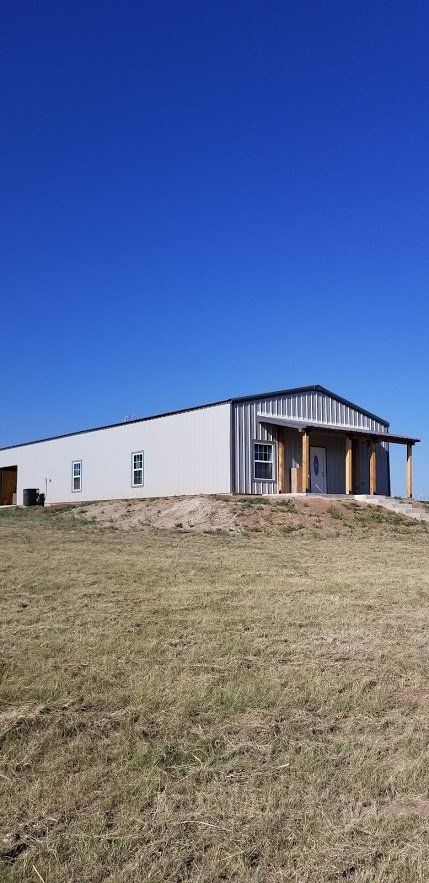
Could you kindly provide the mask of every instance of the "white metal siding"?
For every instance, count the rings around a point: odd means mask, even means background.
[[[22,492],[25,487],[38,488],[44,493],[47,478],[47,503],[73,502],[102,499],[114,499],[230,492],[231,474],[230,451],[230,403],[226,403],[194,410],[41,442],[0,451],[0,467],[18,466],[17,502],[22,504]],[[136,451],[144,451],[144,487],[132,487],[131,470],[131,454]],[[72,462],[76,460],[82,460],[82,492],[72,493]]]

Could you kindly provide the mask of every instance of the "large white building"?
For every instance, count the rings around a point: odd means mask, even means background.
[[[387,421],[319,386],[310,386],[235,399],[8,447],[0,450],[0,505],[22,504],[24,489],[36,489],[45,494],[47,504],[95,500],[219,493],[283,493],[293,491],[323,493],[390,493],[389,442],[407,444],[407,494],[411,496],[411,448],[418,439],[392,435]]]

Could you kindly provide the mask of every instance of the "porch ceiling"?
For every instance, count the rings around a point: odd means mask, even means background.
[[[344,425],[337,425],[322,423],[293,420],[269,414],[262,413],[258,413],[257,416],[258,423],[272,424],[298,430],[304,432],[320,432],[335,433],[342,436],[351,436],[363,439],[376,439],[389,442],[401,444],[414,444],[420,441],[420,439],[387,433],[383,433],[365,429]]]

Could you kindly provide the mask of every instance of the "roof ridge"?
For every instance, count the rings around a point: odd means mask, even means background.
[[[236,403],[272,397],[282,395],[292,395],[310,391],[321,392],[346,405],[355,409],[371,419],[375,420],[389,428],[389,422],[342,397],[320,385],[311,385],[256,394],[250,396],[234,397],[185,408],[155,414],[126,421],[122,421],[65,433],[61,433],[57,435],[0,447],[0,451],[27,446],[88,433],[105,430],[175,415],[225,404]]]

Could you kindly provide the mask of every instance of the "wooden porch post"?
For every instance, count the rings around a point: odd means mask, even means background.
[[[353,491],[353,474],[352,463],[353,459],[352,454],[352,439],[348,436],[346,436],[345,441],[345,482],[346,494],[351,494]]]
[[[370,443],[370,462],[369,466],[370,474],[369,479],[370,477],[370,494],[372,495],[376,494],[377,479],[376,476],[376,444],[373,440]]]
[[[407,443],[407,454],[406,475],[407,497],[412,498],[413,491],[412,484],[412,444]]]
[[[359,440],[354,439],[352,446],[352,481],[353,493],[360,493],[360,444]]]
[[[310,437],[308,432],[304,431],[302,434],[302,492],[306,494],[309,490],[309,476],[310,448]]]
[[[280,437],[278,443],[278,493],[285,493],[285,445],[283,435],[283,430],[280,430]]]

